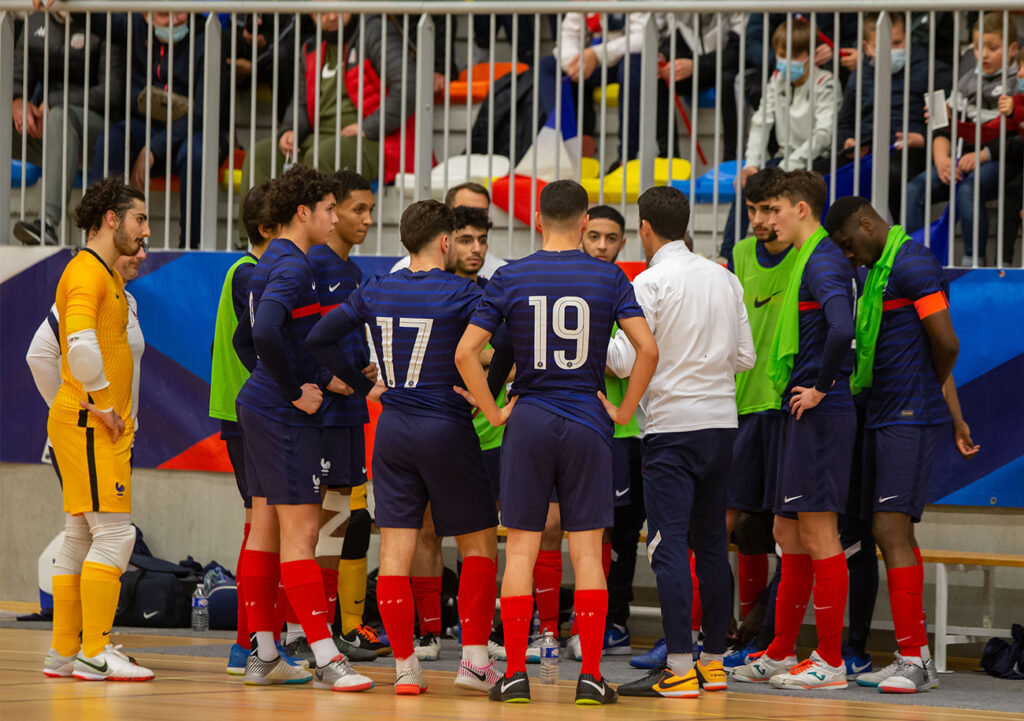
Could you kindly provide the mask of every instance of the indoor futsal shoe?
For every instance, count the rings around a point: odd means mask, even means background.
[[[496,702],[513,703],[529,703],[531,699],[528,674],[524,671],[514,673],[511,677],[503,677],[489,689],[489,699]]]
[[[609,686],[604,678],[598,680],[593,674],[581,674],[577,683],[575,698],[575,705],[604,705],[616,703],[618,699],[617,691]]]
[[[248,685],[298,684],[310,682],[313,678],[309,671],[297,665],[293,665],[280,655],[269,661],[263,661],[255,651],[248,658],[243,682]]]
[[[728,685],[727,682],[728,677],[721,661],[712,661],[705,665],[703,662],[699,661],[693,666],[696,671],[700,687],[709,692],[726,690]]]
[[[441,646],[440,638],[433,634],[428,632],[417,639],[415,645],[414,651],[416,658],[422,661],[436,661],[439,657]]]
[[[630,659],[629,664],[631,667],[650,670],[663,668],[667,662],[667,647],[664,637],[655,643],[654,647],[645,653]]]
[[[752,656],[760,652],[755,643],[751,642],[739,649],[725,656],[723,663],[724,668],[730,672],[737,667],[744,665],[750,662]]]
[[[894,655],[894,661],[890,664],[875,671],[860,674],[856,679],[856,683],[861,686],[868,687],[876,687],[883,681],[898,672],[903,663],[902,657],[898,650]]]
[[[364,624],[353,629],[348,633],[342,635],[342,638],[353,646],[373,651],[377,656],[389,656],[393,653],[391,647],[382,641],[380,637],[372,627]]]
[[[402,668],[396,668],[395,693],[398,695],[416,695],[424,693],[429,689],[418,661],[414,657],[405,661],[414,661]]]
[[[843,645],[842,654],[847,673],[848,678],[852,679],[864,673],[870,673],[873,669],[873,665],[871,657],[867,655],[862,656],[858,654],[851,647]]]
[[[305,668],[315,665],[315,656],[308,641],[305,636],[301,636],[291,642],[284,645],[283,652],[278,646],[278,654],[289,658],[306,662]]]
[[[460,664],[454,683],[456,687],[470,690],[488,692],[497,683],[501,680],[501,675],[495,671],[492,663],[482,667],[476,666],[464,658]]]
[[[357,646],[349,642],[341,634],[333,637],[334,642],[340,653],[346,656],[349,661],[355,663],[371,663],[377,661],[378,655],[375,651]]]
[[[770,681],[772,688],[785,689],[824,690],[839,690],[847,688],[846,669],[845,664],[841,663],[837,666],[831,666],[814,651],[809,658],[793,667],[786,672],[779,673],[771,677]]]
[[[310,666],[310,659],[293,657],[288,654],[280,641],[275,641],[275,647],[281,657],[283,657],[286,662],[294,666],[297,666],[303,669],[308,669]]]
[[[878,683],[877,688],[880,693],[914,693],[926,691],[939,686],[939,678],[934,666],[934,662],[930,659],[921,664],[900,657],[898,670],[887,678]]]
[[[76,662],[77,654],[66,657],[62,656],[54,649],[50,648],[45,658],[43,671],[44,675],[53,678],[64,678],[72,676]]]
[[[488,640],[488,655],[490,659],[505,661],[506,659],[506,651],[504,646],[493,640]]]
[[[332,659],[326,666],[316,667],[313,673],[313,687],[319,689],[329,689],[341,692],[351,692],[364,691],[373,688],[374,683],[371,679],[356,672],[344,655],[340,654]]]
[[[627,684],[623,684],[618,687],[618,694],[622,696],[684,698],[697,698],[700,693],[700,687],[696,672],[692,670],[682,678],[667,668],[651,670],[647,676]]]
[[[230,675],[244,675],[247,662],[251,651],[242,647],[239,643],[234,643],[231,648],[226,669],[226,673]]]
[[[605,630],[603,645],[603,651],[604,655],[629,655],[633,653],[631,646],[631,636],[627,627],[619,624],[612,624]]]
[[[92,681],[146,681],[154,679],[154,673],[150,670],[137,664],[133,659],[120,651],[120,646],[108,644],[103,651],[91,659],[79,651],[74,666],[72,674],[76,679]]]
[[[567,640],[565,648],[564,656],[571,660],[578,661],[582,661],[582,651],[580,639],[578,634],[572,634]]]
[[[751,654],[749,663],[736,667],[732,672],[732,678],[738,682],[747,683],[757,683],[769,681],[775,675],[786,672],[798,663],[796,656],[792,655],[782,660],[775,660],[768,656],[766,652]]]

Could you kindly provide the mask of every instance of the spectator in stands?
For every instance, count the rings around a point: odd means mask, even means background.
[[[87,34],[85,14],[32,13],[27,19],[27,32],[17,35],[14,51],[12,121],[12,157],[42,166],[46,206],[35,221],[19,221],[14,228],[13,235],[26,245],[56,245],[59,239],[58,228],[78,170],[82,167],[83,151],[91,155],[97,137],[104,128],[107,47],[110,46],[110,117],[123,117],[125,48],[115,42],[107,42],[106,23],[94,17]],[[70,34],[67,85],[65,89],[65,36]],[[45,55],[48,43],[47,97],[43,98]],[[87,52],[90,58],[88,78],[85,73]],[[26,36],[28,45],[28,62],[24,64]],[[47,143],[45,158],[43,152],[43,135]],[[65,121],[67,125],[66,145],[64,131]],[[88,105],[88,123],[84,115]]]
[[[956,182],[956,218],[960,224],[964,247],[961,263],[966,267],[974,265],[974,246],[976,241],[979,264],[984,264],[989,233],[987,212],[982,199],[996,198],[999,187],[999,98],[1003,92],[1002,79],[1005,66],[1007,76],[1013,78],[1019,72],[1016,58],[1018,46],[1013,33],[1008,48],[1003,45],[1003,12],[989,12],[975,28],[972,35],[976,66],[962,73],[947,109],[947,113],[958,112],[957,141],[952,141],[949,128],[939,131],[932,140],[934,166],[915,177],[907,187],[907,232],[913,232],[923,227],[930,209],[925,206],[926,185],[930,174],[931,198],[932,203],[949,200],[951,183]],[[1009,181],[1022,170],[1020,135],[1007,133],[1006,177]],[[975,123],[981,123],[982,145],[975,148]],[[975,208],[975,172],[978,176],[980,190],[979,207]],[[977,239],[974,234],[975,219],[978,227]]]
[[[905,15],[899,13],[889,15],[892,24],[891,61],[890,131],[889,144],[907,145],[908,159],[907,179],[912,178],[926,169],[924,97],[928,90],[928,53],[925,47],[912,47],[908,58],[906,47]],[[864,18],[864,32],[860,112],[860,151],[856,152],[857,74],[855,70],[848,78],[837,124],[837,139],[840,151],[840,165],[871,152],[875,88],[874,61],[877,54],[876,33],[877,14],[870,14]],[[900,204],[903,186],[901,153],[896,152],[891,157],[889,191],[889,207],[894,219],[900,218]],[[910,63],[910,72],[907,139],[903,139],[905,65]]]
[[[746,232],[748,221],[745,213],[737,213],[737,207],[745,207],[742,191],[747,179],[763,167],[779,166],[788,171],[810,167],[821,174],[829,168],[828,152],[832,142],[832,131],[838,97],[837,83],[834,77],[827,71],[811,64],[811,36],[809,24],[801,19],[792,22],[791,57],[787,59],[787,24],[780,24],[773,33],[772,42],[776,57],[776,68],[768,84],[765,96],[751,119],[743,169],[738,178],[740,192],[730,211],[725,230],[721,255],[729,261],[736,236],[735,223],[740,222],[739,234],[741,238]],[[773,156],[767,152],[769,135],[773,129],[781,152]]]
[[[516,60],[532,66],[534,59],[534,33],[538,30],[535,26],[533,15],[519,15],[518,20],[518,36]],[[474,62],[485,62],[489,61],[490,37],[490,15],[472,15],[474,50]],[[511,42],[513,35],[514,16],[510,14],[496,15],[495,39],[500,31],[504,29],[507,39]],[[553,22],[551,22],[552,36],[556,35]]]
[[[247,91],[251,90],[251,78],[255,71],[258,84],[273,85],[276,58],[277,102],[274,110],[280,123],[293,97],[294,85],[294,75],[295,15],[280,15],[275,33],[274,16],[257,13],[236,16],[236,86],[238,90]],[[230,25],[224,32],[222,46],[230,63]],[[253,46],[254,42],[256,46],[256,66],[253,68]],[[309,33],[302,33],[300,23],[300,43]]]
[[[109,164],[112,174],[125,168],[133,186],[143,189],[147,178],[164,178],[169,160],[170,172],[178,178],[180,186],[179,247],[185,247],[187,226],[189,247],[197,248],[202,234],[200,218],[202,175],[203,125],[205,61],[209,60],[226,69],[222,57],[206,59],[203,37],[192,37],[188,13],[168,13],[136,14],[132,16],[132,46],[129,51],[129,61],[132,67],[130,97],[131,115],[129,127],[122,121],[111,126],[106,147],[102,135],[97,143],[90,169],[92,178],[102,177],[104,148],[109,152]],[[226,150],[225,139],[218,130],[218,165]],[[190,64],[193,68],[194,94],[189,98]],[[153,45],[149,46],[149,20],[151,16]],[[124,158],[126,134],[129,142],[129,158]],[[151,65],[151,84],[147,80],[147,68]],[[195,24],[197,32],[204,26],[198,19]],[[165,178],[169,192],[172,178]]]
[[[1015,178],[1009,179],[1004,200],[1004,217],[1003,264],[1008,265],[1013,263],[1017,233],[1021,230],[1022,210],[1024,203],[1024,173],[1018,172]],[[1007,139],[1015,132],[1020,139],[1024,141],[1024,46],[1018,49],[1017,64],[1017,76],[1015,80],[1014,92],[1000,97],[999,110],[1010,118],[1007,122]]]
[[[315,96],[317,49],[313,39],[303,45],[297,107],[287,109],[277,138],[268,138],[257,143],[243,163],[242,178],[247,179],[252,165],[255,185],[281,174],[284,167],[296,162],[311,166],[318,164],[319,169],[352,169],[371,179],[377,179],[382,169],[384,183],[390,182],[403,168],[412,169],[414,152],[413,114],[415,110],[415,91],[414,46],[403,37],[399,21],[391,16],[369,15],[364,20],[365,61],[359,65],[359,16],[351,14],[323,13],[318,17],[323,33],[320,51],[319,96]],[[345,47],[339,48],[336,41],[339,22],[344,26]],[[356,156],[360,146],[358,116],[362,112],[361,158]],[[379,167],[380,142],[384,144],[384,168]],[[401,134],[405,126],[405,162],[402,158]],[[360,73],[363,78],[363,102],[359,97]],[[386,58],[382,59],[383,40],[386,32]],[[319,140],[313,128],[319,119]],[[341,162],[335,167],[336,148]],[[401,115],[404,95],[406,116]],[[244,228],[244,222],[239,222],[239,232]],[[403,83],[403,62],[406,69]]]

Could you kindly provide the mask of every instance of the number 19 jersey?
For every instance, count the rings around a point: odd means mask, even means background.
[[[470,323],[493,333],[504,318],[512,338],[516,375],[510,395],[520,396],[518,403],[535,404],[555,414],[590,427],[611,443],[612,423],[597,396],[598,391],[604,391],[607,345],[615,322],[624,318],[643,317],[643,312],[636,300],[631,283],[617,265],[593,258],[578,250],[556,252],[542,250],[501,267],[491,278]]]

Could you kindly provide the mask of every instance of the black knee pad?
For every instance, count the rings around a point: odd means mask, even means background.
[[[353,511],[349,519],[347,528],[345,533],[343,546],[340,558],[351,560],[360,559],[366,557],[369,548],[372,519],[367,509],[361,509]]]

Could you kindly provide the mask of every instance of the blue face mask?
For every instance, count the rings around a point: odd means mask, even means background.
[[[161,42],[165,44],[177,43],[184,39],[188,35],[189,27],[186,23],[173,26],[173,32],[170,26],[153,26],[154,36]]]
[[[890,57],[891,67],[891,72],[895,74],[903,71],[906,65],[907,58],[905,49],[899,48],[901,49],[892,49]]]
[[[777,58],[776,65],[776,69],[781,76],[785,77],[788,65],[790,74],[789,77],[790,82],[795,83],[804,75],[804,70],[805,62],[799,61],[788,61],[783,58]]]
[[[1024,94],[1024,78],[1018,77],[1016,81],[1016,94]]]

